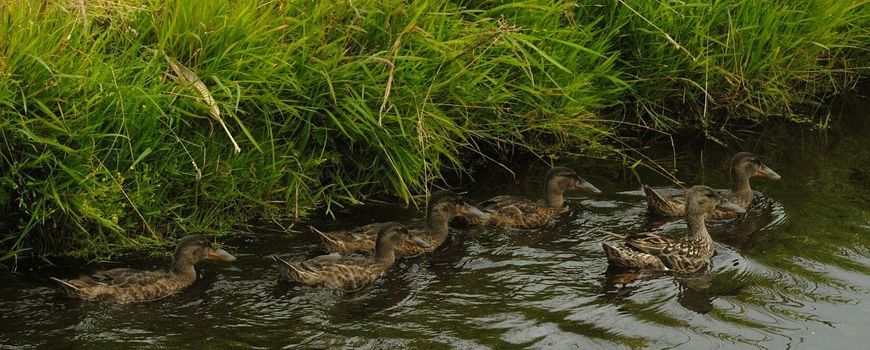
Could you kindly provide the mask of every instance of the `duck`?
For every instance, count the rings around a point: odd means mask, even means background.
[[[467,199],[450,190],[441,190],[433,193],[430,197],[427,208],[426,225],[422,227],[409,228],[410,235],[408,240],[396,248],[396,254],[401,257],[413,257],[432,252],[443,244],[448,237],[450,220],[459,215],[464,215],[472,217],[488,218],[488,214],[471,205]],[[370,253],[374,251],[377,233],[385,223],[374,223],[352,229],[328,232],[323,232],[312,226],[311,229],[320,236],[323,248],[330,253]]]
[[[710,260],[714,253],[712,239],[706,228],[705,219],[717,209],[724,209],[733,211],[737,213],[742,213],[746,210],[729,201],[719,192],[707,186],[698,185],[690,188],[683,194],[686,200],[684,217],[688,230],[686,235],[677,237],[660,235],[653,233],[643,233],[632,237],[610,233],[625,242],[621,245],[614,245],[607,243],[601,243],[609,264],[617,266],[643,270],[670,271],[689,273],[697,271],[709,266]]]
[[[754,154],[747,152],[738,152],[731,159],[731,174],[732,182],[731,189],[723,194],[725,199],[745,210],[749,207],[754,197],[754,193],[750,186],[750,178],[756,176],[766,177],[775,180],[779,180],[781,176],[767,166]],[[646,197],[649,212],[668,217],[682,217],[685,212],[685,195],[681,192],[663,196],[647,185],[642,186]],[[736,218],[740,215],[736,211],[719,208],[707,217],[710,220],[727,220]]]
[[[277,264],[281,278],[287,281],[312,286],[318,286],[331,289],[348,290],[356,290],[363,287],[384,275],[394,264],[396,260],[396,250],[407,242],[410,232],[406,226],[395,222],[387,222],[379,226],[376,238],[374,254],[369,256],[358,255],[354,256],[347,256],[340,253],[333,253],[298,262],[288,262],[274,255],[273,258]],[[419,244],[426,244],[420,240]]]
[[[102,271],[98,271],[88,276],[84,275],[74,279],[49,278],[59,285],[62,292],[70,297],[93,301],[98,300],[121,304],[152,301],[164,298],[184,289],[193,283],[197,277],[197,273],[194,267],[199,261],[210,260],[235,261],[235,257],[223,249],[217,248],[203,235],[190,235],[182,238],[177,243],[172,264],[169,271],[148,271],[129,268],[118,268]]]
[[[545,177],[545,195],[543,200],[533,200],[507,195],[500,195],[479,203],[478,207],[488,214],[490,218],[485,218],[478,216],[461,215],[466,222],[472,225],[484,225],[510,229],[534,229],[544,226],[569,209],[564,201],[564,192],[574,190],[581,190],[595,194],[602,193],[599,189],[580,177],[573,169],[563,166],[557,166],[549,170]]]

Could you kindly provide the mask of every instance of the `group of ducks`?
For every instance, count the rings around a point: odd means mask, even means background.
[[[450,220],[457,218],[470,224],[519,229],[532,229],[544,226],[568,210],[564,198],[564,192],[575,190],[597,193],[602,192],[580,177],[571,168],[558,166],[547,172],[545,198],[537,201],[507,195],[497,196],[475,205],[465,198],[451,191],[445,190],[433,193],[428,203],[425,227],[408,227],[397,222],[374,223],[348,230],[325,232],[312,228],[320,236],[323,247],[329,254],[302,261],[289,262],[274,256],[282,278],[295,283],[337,289],[358,289],[386,274],[398,257],[411,257],[432,252],[444,243],[448,236]],[[684,217],[689,232],[682,236],[667,236],[650,233],[625,236],[616,235],[622,244],[601,243],[610,264],[627,268],[679,272],[694,272],[708,267],[714,250],[711,237],[706,229],[705,220],[721,220],[735,218],[746,211],[754,196],[748,180],[755,175],[776,179],[781,177],[750,153],[741,152],[734,155],[731,162],[732,187],[724,193],[705,186],[694,186],[684,191],[664,196],[647,186],[643,186],[650,212],[668,217]],[[232,261],[236,259],[223,249],[215,248],[203,235],[191,235],[181,239],[177,245],[172,266],[168,272],[118,268],[68,280],[53,278],[67,295],[88,300],[104,300],[120,303],[155,300],[168,296],[192,284],[196,278],[195,263],[209,259]]]

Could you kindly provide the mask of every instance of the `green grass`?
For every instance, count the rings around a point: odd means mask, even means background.
[[[408,201],[440,182],[445,171],[465,171],[469,159],[500,159],[500,154],[517,150],[542,154],[564,150],[600,154],[616,150],[623,120],[666,132],[689,125],[713,133],[737,119],[757,121],[783,117],[802,122],[809,118],[794,112],[792,106],[819,103],[832,94],[844,92],[866,71],[870,11],[866,1],[815,0],[795,5],[772,5],[760,0],[707,2],[619,1],[432,2],[420,1],[203,1],[111,0],[78,2],[25,0],[0,4],[0,254],[1,259],[58,252],[104,259],[124,248],[151,246],[190,232],[228,233],[235,224],[254,219],[299,220],[313,210],[326,211],[384,193]],[[190,69],[194,77],[176,78],[170,60]],[[202,92],[188,82],[198,79],[208,91]]]
[[[867,1],[818,0],[797,2],[760,1],[700,1],[678,2],[656,1],[619,1],[622,6],[609,7],[600,14],[606,18],[606,26],[619,32],[617,47],[624,48],[621,54],[622,68],[633,87],[632,104],[641,120],[654,127],[668,129],[689,121],[701,126],[725,125],[732,116],[759,121],[778,116],[800,122],[808,121],[807,116],[795,111],[793,105],[816,106],[824,103],[831,95],[850,91],[861,71],[866,75],[868,67],[853,59],[866,56],[870,41],[870,29],[866,26],[870,5]]]

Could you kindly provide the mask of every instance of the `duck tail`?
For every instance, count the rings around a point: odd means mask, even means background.
[[[302,271],[292,264],[278,257],[273,255],[272,257],[275,262],[278,263],[281,274],[286,278],[295,281],[302,281],[302,276],[306,272]]]
[[[610,231],[604,230],[598,229],[600,230],[596,230],[593,232],[601,232],[609,235],[621,240],[627,240],[628,238],[628,236],[615,233]]]
[[[645,269],[663,271],[668,271],[669,269],[662,260],[658,257],[647,253],[636,251],[629,247],[622,245],[618,246],[614,246],[607,243],[602,243],[602,247],[609,263],[616,266],[638,269]]]
[[[602,247],[605,253],[608,262],[614,265],[625,267],[632,267],[633,264],[630,263],[632,254],[626,251],[626,248],[622,247],[618,247],[611,245],[607,243],[602,243]]]
[[[291,264],[288,262],[278,257],[279,256],[271,255],[272,259],[281,266],[284,267],[293,268]]]
[[[313,226],[309,225],[309,229],[318,234],[323,242],[325,244],[334,245],[340,243],[328,235],[322,231]]]
[[[660,194],[650,187],[646,185],[642,185],[642,186],[648,206],[648,211],[665,216],[681,216],[682,214],[672,201],[661,196]]]
[[[54,277],[49,277],[49,279],[59,284],[63,290],[65,290],[67,293],[72,294],[73,292],[78,293],[82,293],[83,291],[82,289],[64,280],[59,279]]]
[[[653,204],[658,202],[663,203],[667,203],[667,201],[658,193],[653,189],[649,186],[644,184],[642,188],[645,194],[646,200],[651,207]]]
[[[619,251],[614,247],[607,243],[602,242],[601,244],[606,256],[608,261],[613,261],[612,257],[615,257],[619,255]]]

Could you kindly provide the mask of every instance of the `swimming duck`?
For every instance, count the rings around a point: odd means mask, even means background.
[[[601,191],[585,180],[579,177],[575,171],[567,167],[559,166],[550,169],[545,178],[545,200],[534,201],[509,195],[501,195],[482,202],[477,206],[491,216],[487,219],[480,217],[472,217],[461,215],[470,225],[487,225],[505,228],[531,229],[543,226],[568,210],[564,200],[564,192],[572,190],[582,190],[593,193],[600,193]]]
[[[371,256],[344,256],[339,253],[334,253],[320,256],[301,262],[288,262],[275,256],[272,258],[277,262],[281,277],[289,281],[307,285],[327,287],[333,289],[345,289],[354,290],[362,287],[384,275],[395,262],[396,258],[395,250],[407,242],[409,235],[409,231],[404,225],[393,222],[380,224],[375,246],[375,254]],[[422,240],[419,244],[426,244]]]
[[[718,191],[706,186],[693,186],[685,192],[684,197],[687,201],[685,208],[685,219],[689,232],[684,236],[677,237],[665,236],[649,233],[633,236],[626,236],[614,235],[626,242],[622,245],[613,245],[606,243],[601,243],[610,264],[631,268],[666,271],[670,270],[681,272],[693,272],[706,267],[714,253],[714,249],[711,238],[705,226],[705,218],[710,215],[718,208],[730,210],[740,214],[746,211],[742,208],[726,200]]]
[[[730,190],[723,195],[725,199],[743,209],[747,209],[752,202],[754,194],[750,186],[749,179],[754,176],[763,176],[777,181],[782,177],[761,162],[754,154],[747,152],[739,152],[732,157],[731,166],[732,185]],[[683,192],[665,196],[661,195],[647,185],[642,185],[648,204],[648,211],[665,216],[683,216],[685,212],[685,198]],[[707,218],[711,220],[723,220],[736,218],[739,214],[734,211],[718,208]]]
[[[410,228],[410,239],[396,248],[396,254],[401,257],[410,257],[415,256],[433,251],[445,242],[448,235],[448,224],[450,220],[460,214],[472,217],[488,218],[488,215],[468,203],[466,199],[449,190],[442,190],[432,194],[428,203],[426,227]],[[344,253],[369,253],[374,250],[376,235],[385,223],[373,223],[350,230],[328,232],[324,233],[311,226],[311,228],[320,235],[322,243],[326,251]]]
[[[190,235],[180,239],[175,250],[173,263],[169,271],[146,271],[128,268],[119,268],[103,271],[99,271],[89,276],[80,276],[79,278],[66,280],[50,277],[59,284],[63,292],[69,296],[89,300],[103,300],[116,303],[127,303],[157,300],[175,293],[189,286],[196,280],[197,276],[194,265],[203,260],[213,260],[234,261],[236,258],[223,249],[215,248],[209,240],[203,235]]]

